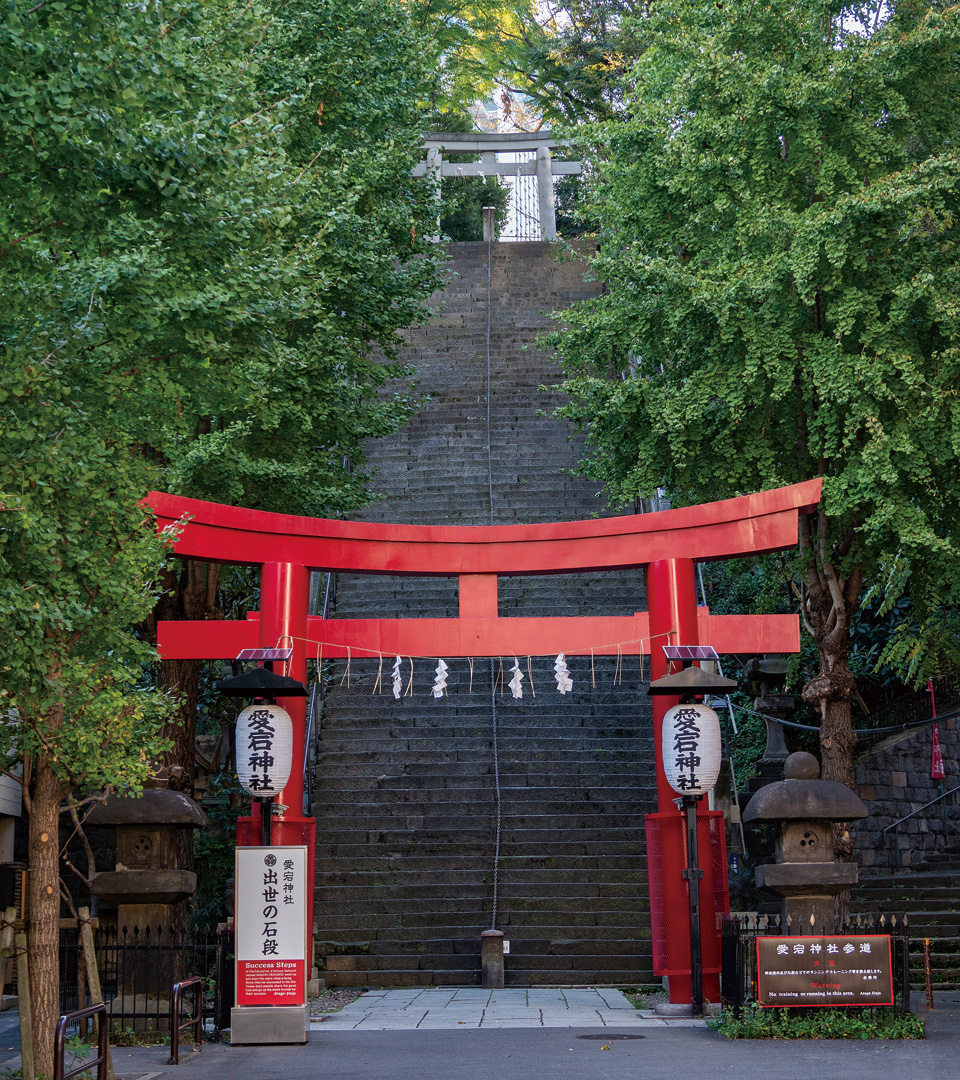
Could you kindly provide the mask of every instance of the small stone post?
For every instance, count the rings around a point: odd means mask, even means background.
[[[441,226],[442,174],[443,163],[442,150],[435,148],[428,148],[426,158],[426,172],[427,182],[433,189],[437,212],[437,235],[427,238],[432,242],[440,242]]]
[[[555,240],[557,235],[551,152],[550,148],[544,144],[537,148],[536,155],[536,170],[541,236],[543,240]]]
[[[502,989],[504,985],[504,961],[503,946],[504,932],[491,929],[481,932],[481,951],[482,987],[486,989]]]
[[[496,224],[495,220],[496,214],[496,208],[486,206],[482,208],[483,216],[483,241],[488,243],[496,241]]]

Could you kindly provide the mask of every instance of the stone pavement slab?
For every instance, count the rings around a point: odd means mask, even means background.
[[[480,990],[476,988],[446,988],[440,989],[382,991],[365,994],[336,1014],[313,1018],[312,1029],[325,1031],[364,1030],[454,1029],[463,1027],[490,1028],[659,1027],[691,1026],[703,1028],[704,1021],[689,1018],[676,1020],[656,1017],[651,1013],[638,1011],[620,991],[608,988]]]

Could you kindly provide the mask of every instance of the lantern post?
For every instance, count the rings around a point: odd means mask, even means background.
[[[674,646],[665,648],[667,655],[678,653],[687,666],[681,672],[653,681],[649,688],[649,695],[678,696],[681,702],[664,713],[661,734],[661,758],[666,784],[681,797],[674,799],[676,807],[685,811],[687,865],[681,875],[688,885],[691,996],[693,1014],[703,1015],[703,1000],[700,904],[700,885],[705,873],[699,866],[697,805],[702,795],[713,788],[718,778],[721,761],[721,740],[719,719],[714,711],[695,700],[707,693],[726,694],[737,687],[736,681],[691,666],[693,658],[702,659],[715,652],[708,646]]]
[[[700,882],[703,878],[705,872],[698,866],[697,805],[700,795],[684,795],[682,800],[686,816],[688,864],[682,875],[688,881],[690,938],[692,1007],[695,1015],[702,1015],[703,1009],[702,962],[700,932],[699,897]]]
[[[287,710],[275,703],[278,696],[286,701],[307,697],[304,683],[272,671],[274,661],[289,661],[292,649],[275,648],[243,649],[236,662],[253,661],[263,664],[220,682],[216,688],[228,696],[255,699],[237,716],[236,761],[239,784],[252,797],[261,817],[261,846],[238,846],[235,851],[235,1005],[231,1010],[231,1042],[301,1043],[307,1040],[308,1022],[307,1000],[309,895],[307,846],[272,843],[273,799],[287,787],[296,763],[295,721]]]

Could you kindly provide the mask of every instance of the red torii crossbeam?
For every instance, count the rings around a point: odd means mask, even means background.
[[[241,621],[159,622],[158,647],[163,659],[232,659],[244,648],[285,644],[294,648],[287,674],[305,681],[308,658],[379,654],[446,658],[509,655],[602,654],[650,655],[653,680],[667,674],[668,664],[659,645],[710,643],[720,653],[791,653],[799,651],[799,619],[792,615],[716,616],[697,606],[694,563],[783,550],[797,544],[799,513],[810,513],[819,502],[821,481],[813,481],[709,504],[642,515],[535,525],[429,526],[353,522],[282,515],[153,492],[144,501],[156,513],[158,528],[178,528],[175,555],[219,562],[262,566],[260,611]],[[456,576],[459,580],[459,618],[452,619],[324,620],[308,616],[309,570],[413,576]],[[540,575],[633,568],[646,567],[648,611],[624,617],[575,618],[499,618],[497,601],[497,576]],[[657,973],[671,975],[671,1001],[690,1001],[689,945],[684,976],[683,941],[687,903],[685,882],[671,879],[656,883],[662,903],[659,955],[656,924],[654,948]],[[665,779],[659,748],[663,715],[677,700],[657,697],[653,701],[659,813],[650,817],[682,820]],[[302,820],[303,775],[296,767],[279,801],[295,812],[285,820]],[[301,698],[280,701],[295,720],[294,761],[303,761],[305,704]],[[718,965],[704,968],[704,997],[719,1001]],[[710,918],[702,918],[705,937],[715,933]],[[704,812],[704,826],[718,832],[710,813]],[[705,879],[700,892],[706,901],[713,883]]]

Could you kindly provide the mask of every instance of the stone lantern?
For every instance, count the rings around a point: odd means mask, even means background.
[[[181,868],[178,850],[182,830],[202,827],[206,822],[205,814],[194,801],[182,793],[169,789],[145,789],[140,798],[110,797],[92,810],[87,819],[89,826],[115,826],[117,859],[115,870],[96,874],[90,891],[104,903],[118,906],[118,928],[171,927],[176,905],[194,895],[197,887],[196,874]]]
[[[813,925],[820,932],[833,932],[835,920],[834,896],[858,883],[857,863],[838,863],[833,861],[833,824],[868,817],[868,810],[861,800],[843,784],[819,779],[820,765],[812,754],[800,752],[789,755],[784,764],[784,780],[769,784],[753,795],[744,815],[744,823],[778,823],[774,863],[756,867],[756,885],[782,895],[782,917]]]

